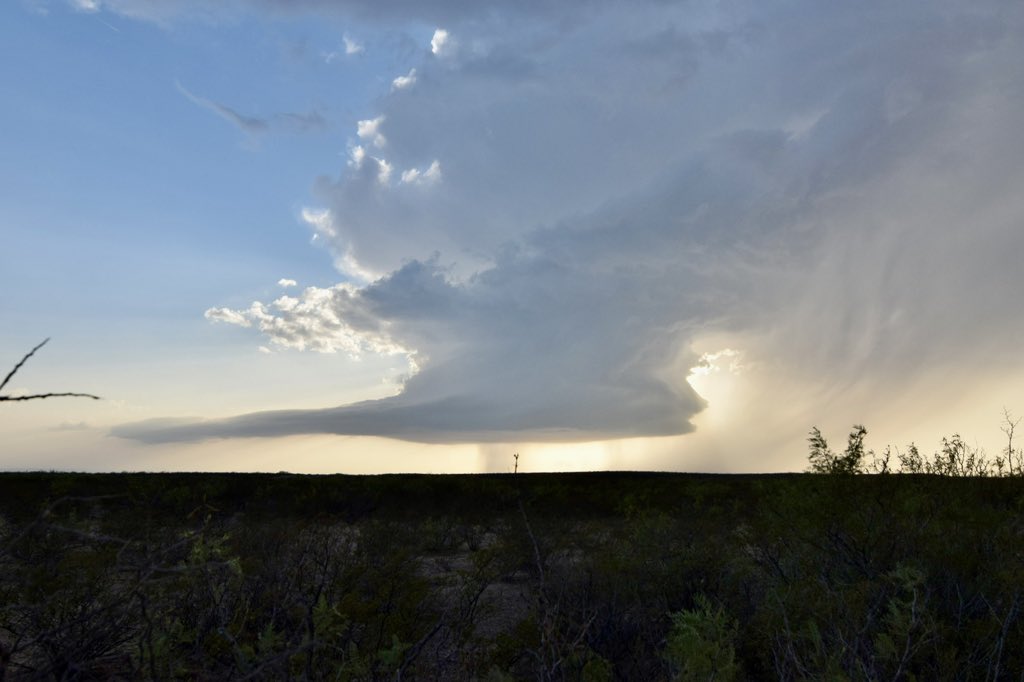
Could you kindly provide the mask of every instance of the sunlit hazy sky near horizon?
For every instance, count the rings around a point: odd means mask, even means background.
[[[45,336],[53,340],[18,373],[5,392],[85,391],[105,397],[6,403],[0,409],[0,469],[340,471],[507,471],[517,451],[523,470],[606,469],[781,471],[804,468],[806,431],[816,424],[840,446],[851,424],[865,423],[872,448],[916,442],[927,452],[954,431],[994,454],[1004,407],[1024,415],[1024,4],[1011,0],[829,3],[806,1],[457,2],[453,0],[14,0],[0,6],[0,319],[0,367],[5,371]]]

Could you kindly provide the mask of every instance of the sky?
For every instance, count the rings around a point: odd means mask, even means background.
[[[364,473],[509,471],[518,452],[520,470],[794,471],[806,468],[806,433],[816,425],[839,447],[853,424],[867,425],[869,448],[916,443],[927,453],[954,431],[993,455],[1003,446],[1003,413],[1024,414],[1024,268],[1024,5],[1011,0],[826,3],[809,0],[458,2],[451,0],[13,0],[0,6],[0,353],[4,372],[44,338],[53,339],[11,379],[6,395],[79,390],[104,398],[5,402],[0,415],[0,469],[279,471]]]

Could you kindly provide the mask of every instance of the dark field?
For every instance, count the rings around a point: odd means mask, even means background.
[[[26,679],[644,680],[817,679],[840,680],[1018,680],[1024,675],[1024,481],[1018,478],[959,478],[925,475],[711,475],[643,473],[339,476],[236,474],[126,474],[0,473],[0,679]]]

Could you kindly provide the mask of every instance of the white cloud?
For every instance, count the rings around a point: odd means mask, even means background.
[[[325,51],[320,51],[320,55],[326,64],[330,64],[334,62],[341,54],[337,51]]]
[[[245,327],[250,327],[252,322],[244,315],[224,307],[221,308],[211,308],[205,311],[204,316],[208,320],[215,322],[220,322]]]
[[[349,159],[348,166],[358,169],[361,167],[366,155],[365,149],[360,145],[355,145],[349,151]]]
[[[69,0],[71,6],[78,11],[92,13],[99,12],[101,9],[101,5],[99,0]]]
[[[386,159],[376,159],[378,166],[378,173],[377,177],[378,181],[381,185],[389,185],[391,174],[393,169],[391,164]]]
[[[299,350],[309,350],[324,353],[344,352],[354,357],[367,353],[390,355],[413,353],[395,342],[389,335],[387,326],[366,313],[360,290],[347,283],[328,288],[307,287],[299,297],[282,296],[269,304],[254,301],[248,309],[238,310],[219,308],[207,311],[207,319],[223,321],[247,327],[256,326],[274,346]]]
[[[320,210],[308,208],[303,208],[300,215],[302,220],[313,229],[316,235],[330,239],[334,238],[337,234],[332,222],[332,218],[330,212],[326,210]]]
[[[369,269],[360,264],[352,252],[351,248],[343,248],[339,249],[337,240],[338,230],[334,227],[332,214],[329,210],[304,208],[301,213],[301,219],[314,230],[314,239],[322,240],[333,253],[335,259],[334,263],[337,270],[356,282],[365,283],[371,282],[381,277],[381,273]]]
[[[293,279],[283,278],[278,280],[278,285],[285,288],[297,286],[297,282]]]
[[[392,80],[392,90],[394,91],[406,89],[414,85],[417,82],[416,69],[412,68],[407,75],[397,77]]]
[[[350,148],[348,166],[356,171],[369,170],[371,166],[376,169],[375,179],[379,185],[385,186],[389,184],[393,165],[384,158],[368,155],[364,147],[357,145]],[[375,131],[382,118],[371,121],[360,121],[360,137],[372,137],[375,146],[382,147],[385,142],[384,137]],[[365,122],[368,126],[362,126]]]
[[[357,134],[360,139],[368,140],[376,147],[381,148],[385,146],[387,141],[384,135],[380,132],[380,128],[386,117],[382,115],[372,119],[359,120],[357,123]]]
[[[727,348],[714,352],[702,353],[696,365],[689,369],[691,375],[699,377],[724,372],[731,374],[740,374],[743,370],[743,365],[741,360],[742,354],[734,349]]]
[[[401,177],[401,182],[405,184],[430,185],[440,181],[441,177],[441,171],[440,162],[435,159],[426,170],[421,171],[415,168],[409,169],[402,172]]]
[[[364,52],[364,45],[346,35],[343,38],[344,51],[346,55],[354,55]]]
[[[455,44],[448,31],[442,28],[437,28],[434,32],[430,44],[432,54],[439,57],[444,57],[449,56],[454,52]]]

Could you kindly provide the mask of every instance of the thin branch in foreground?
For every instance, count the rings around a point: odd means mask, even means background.
[[[6,376],[2,382],[0,382],[0,391],[4,388],[21,367],[43,346],[51,339],[48,336],[47,338],[30,350],[14,367]]]
[[[34,394],[21,396],[8,396],[0,395],[0,401],[24,401],[57,397],[82,397],[100,400],[100,397],[92,394],[72,392],[51,392],[49,393]],[[22,366],[41,348],[51,339],[48,337],[35,346],[19,361],[0,383],[0,391],[6,386]]]
[[[24,401],[38,399],[44,399],[54,397],[85,397],[100,401],[101,397],[92,394],[69,392],[60,392],[58,393],[52,393],[36,394],[21,396],[4,396],[0,395],[0,401]]]

